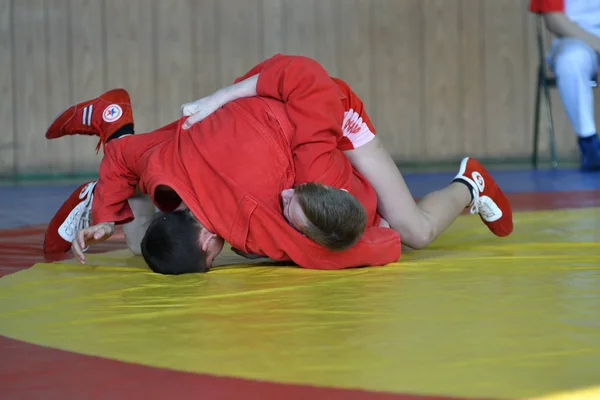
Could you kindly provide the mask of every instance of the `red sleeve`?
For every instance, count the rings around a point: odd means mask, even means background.
[[[372,140],[376,134],[376,132],[367,113],[363,102],[352,90],[348,84],[339,78],[330,78],[338,87],[342,96],[341,100],[344,110],[344,118],[342,126],[343,137],[338,142],[338,149],[344,151],[356,149]]]
[[[388,228],[373,227],[366,228],[360,240],[352,247],[343,251],[333,252],[307,239],[311,244],[298,253],[290,255],[292,260],[302,267],[309,269],[334,270],[353,267],[370,266],[381,266],[398,261],[401,251],[401,246],[399,234],[395,231]]]
[[[530,0],[529,9],[532,12],[538,13],[561,12],[565,12],[565,7],[564,0]]]
[[[124,224],[133,220],[133,214],[129,206],[127,199],[135,194],[135,190],[139,180],[127,167],[118,150],[118,145],[119,141],[113,141],[105,146],[105,153],[100,166],[99,177],[98,182],[94,191],[94,198],[92,208],[92,216],[94,225],[104,222],[114,222],[118,224]]]
[[[342,137],[343,106],[340,100],[340,92],[323,67],[315,61],[307,57],[278,55],[262,63],[257,85],[257,95],[278,99],[285,103],[288,116],[295,129],[291,144],[296,170],[296,184],[313,181],[336,187],[340,186],[337,182],[344,182],[351,170],[349,163],[341,151],[337,149],[337,143]]]
[[[395,231],[388,228],[372,227],[366,229],[358,242],[351,248],[341,251],[331,251],[320,245],[293,229],[281,216],[271,211],[262,210],[259,206],[249,219],[249,228],[244,235],[240,236],[238,241],[236,236],[227,239],[233,246],[247,253],[261,254],[277,260],[291,260],[303,268],[311,269],[332,270],[354,267],[384,265],[395,262],[399,259],[401,251],[400,235]]]

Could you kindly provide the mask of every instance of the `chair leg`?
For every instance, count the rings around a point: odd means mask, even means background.
[[[552,113],[551,100],[548,85],[544,82],[543,86],[546,106],[546,112],[548,120],[548,125],[550,144],[550,148],[552,167],[555,170],[558,166],[557,156],[556,154],[555,133]]]
[[[539,134],[540,116],[540,112],[541,88],[541,77],[539,73],[538,74],[535,105],[534,116],[533,140],[532,164],[534,169],[538,169],[538,160]]]

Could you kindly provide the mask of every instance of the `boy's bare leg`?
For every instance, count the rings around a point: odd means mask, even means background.
[[[392,228],[399,232],[403,243],[413,248],[422,248],[428,245],[452,224],[465,208],[474,203],[486,224],[497,236],[507,236],[512,230],[512,214],[508,202],[489,174],[476,160],[465,159],[461,165],[461,170],[457,176],[460,182],[454,181],[448,186],[442,189],[428,194],[417,203],[413,198],[398,168],[377,137],[357,149],[345,152],[351,163],[372,185],[378,195],[378,210]]]
[[[370,183],[376,191],[378,198],[378,210],[394,230],[398,231],[404,243],[413,248],[422,248],[426,246],[441,234],[458,217],[471,201],[471,195],[467,186],[459,183],[453,183],[444,189],[428,194],[417,204],[411,194],[401,174],[396,165],[377,137],[367,144],[356,149],[345,152],[351,163]]]

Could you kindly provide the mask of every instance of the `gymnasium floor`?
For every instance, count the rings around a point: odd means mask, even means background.
[[[493,174],[508,194],[515,210],[515,232],[507,239],[493,237],[476,216],[464,216],[427,250],[404,253],[399,262],[385,267],[330,271],[313,271],[267,263],[251,266],[227,250],[216,269],[207,274],[170,277],[148,273],[142,261],[125,250],[122,234],[94,249],[89,265],[81,266],[68,259],[54,263],[44,259],[40,249],[45,225],[76,185],[32,186],[0,185],[0,398],[103,399],[171,398],[184,399],[326,399],[573,398],[600,399],[600,175],[566,171],[499,171]],[[453,174],[410,174],[406,179],[416,197],[447,183]]]

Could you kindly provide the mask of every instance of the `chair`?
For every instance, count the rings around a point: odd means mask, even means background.
[[[534,168],[537,169],[538,165],[539,132],[540,128],[540,117],[542,94],[545,101],[545,105],[548,125],[548,131],[550,139],[550,149],[552,168],[556,169],[558,165],[556,150],[554,124],[552,114],[550,93],[548,89],[556,87],[556,77],[549,76],[546,63],[545,50],[543,35],[542,17],[539,13],[536,20],[537,30],[537,42],[539,61],[535,106],[533,144],[532,163]]]

